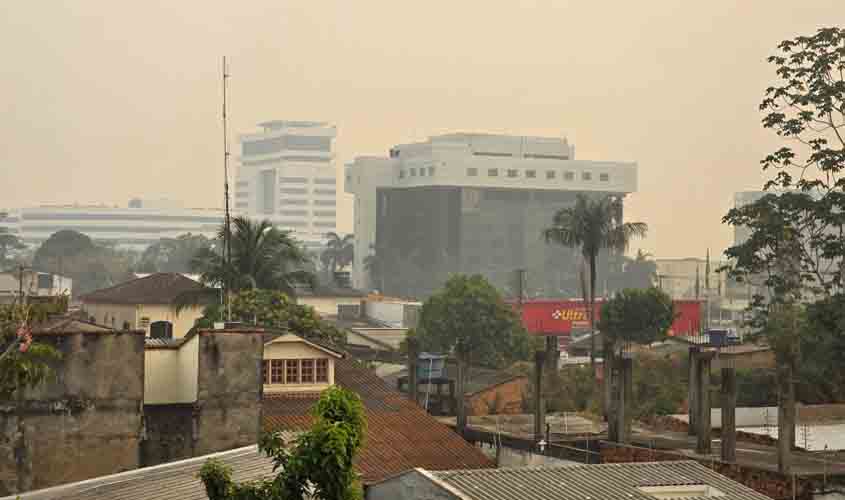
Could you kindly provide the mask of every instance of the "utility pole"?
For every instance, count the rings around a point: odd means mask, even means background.
[[[223,279],[224,298],[226,306],[227,321],[231,321],[231,310],[230,289],[231,279],[230,275],[231,269],[231,222],[229,202],[228,162],[229,156],[227,121],[227,79],[229,75],[227,71],[226,58],[227,57],[223,56],[222,72],[223,102],[222,111],[223,133],[224,157],[224,236],[225,238],[223,252],[224,252],[223,261],[225,267]]]

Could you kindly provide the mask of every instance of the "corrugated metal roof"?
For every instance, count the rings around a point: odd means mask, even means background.
[[[674,461],[670,462],[633,463],[526,468],[467,470],[428,473],[436,480],[457,490],[474,500],[656,500],[638,487],[707,485],[720,491],[722,500],[769,500],[766,496],[715,472],[694,461]]]

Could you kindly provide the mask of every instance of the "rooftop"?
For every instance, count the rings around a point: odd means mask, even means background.
[[[391,389],[372,371],[359,365],[357,361],[349,359],[335,360],[335,384],[360,394],[363,401],[367,423],[367,432],[363,448],[356,460],[356,468],[365,484],[373,483],[402,472],[418,467],[434,470],[445,470],[465,468],[486,468],[494,465],[479,449],[465,441],[445,425],[438,422],[418,406],[408,401],[406,397]],[[263,412],[265,429],[292,431],[308,429],[312,421],[310,410],[320,396],[316,393],[279,393],[265,396]]]
[[[197,282],[177,273],[156,273],[140,278],[130,280],[112,287],[94,291],[82,296],[81,300],[85,303],[138,304],[173,304],[177,298],[190,294],[206,292],[217,294],[215,289],[208,288]]]
[[[767,500],[768,497],[692,461],[631,463],[509,469],[469,470],[430,473],[430,477],[436,482],[465,494],[474,500],[553,500],[587,500],[592,498],[604,500],[652,500],[660,498],[701,498],[718,496],[725,500]]]

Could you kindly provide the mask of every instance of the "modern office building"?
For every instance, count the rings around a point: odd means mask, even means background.
[[[219,209],[205,209],[183,208],[179,202],[170,200],[149,200],[133,199],[124,207],[100,205],[46,205],[27,208],[4,210],[8,215],[0,220],[0,226],[20,237],[26,245],[39,245],[59,230],[73,230],[85,234],[96,241],[111,243],[119,247],[141,250],[163,238],[174,237],[187,233],[214,237],[223,220],[223,211]]]
[[[550,225],[555,211],[573,204],[578,194],[623,196],[637,189],[637,165],[632,162],[589,161],[575,159],[575,148],[564,139],[557,138],[455,133],[432,137],[426,142],[394,146],[387,157],[359,157],[346,166],[346,190],[355,196],[354,212],[355,255],[353,285],[362,289],[377,289],[389,295],[424,297],[443,284],[450,273],[481,273],[506,293],[514,294],[517,269],[525,270],[523,292],[530,296],[579,295],[577,283],[577,256],[572,250],[544,243],[541,231]]]
[[[240,166],[237,171],[233,201],[235,210],[251,217],[270,220],[281,228],[290,230],[309,247],[320,246],[325,239],[325,233],[336,230],[336,211],[337,185],[333,149],[333,140],[336,135],[336,127],[324,122],[296,121],[270,121],[259,124],[260,132],[241,135],[240,140],[241,145]]]

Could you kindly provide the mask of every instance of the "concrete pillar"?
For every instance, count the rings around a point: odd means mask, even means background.
[[[736,375],[735,368],[731,367],[723,367],[721,370],[721,458],[723,462],[732,463],[736,461],[736,402],[737,396]]]
[[[415,403],[419,403],[418,394],[418,375],[417,368],[419,351],[418,342],[416,339],[410,337],[407,339],[408,361],[408,384],[409,382],[408,395],[409,399]]]
[[[616,393],[618,395],[614,406],[616,425],[615,433],[617,442],[623,444],[628,442],[630,438],[630,411],[632,392],[632,379],[633,359],[626,357],[619,357],[616,361],[617,366]]]
[[[545,433],[545,408],[542,383],[543,377],[543,367],[546,356],[546,352],[542,351],[536,351],[535,356],[534,383],[534,431],[535,441],[540,441],[543,437]]]
[[[712,442],[710,390],[710,379],[711,361],[713,356],[713,352],[701,352],[696,355],[697,361],[697,371],[696,375],[697,381],[697,413],[696,420],[698,430],[696,452],[700,454],[710,454],[712,450]]]
[[[778,441],[777,445],[778,471],[783,474],[789,474],[792,470],[792,451],[795,441],[795,430],[796,418],[794,372],[792,365],[788,363],[778,369],[779,400],[778,417]]]
[[[701,350],[697,347],[689,347],[688,383],[688,436],[696,435],[697,429],[697,424],[696,420],[698,409],[697,410],[698,400],[697,396],[698,386],[697,375],[698,371],[697,364],[697,353]]]

